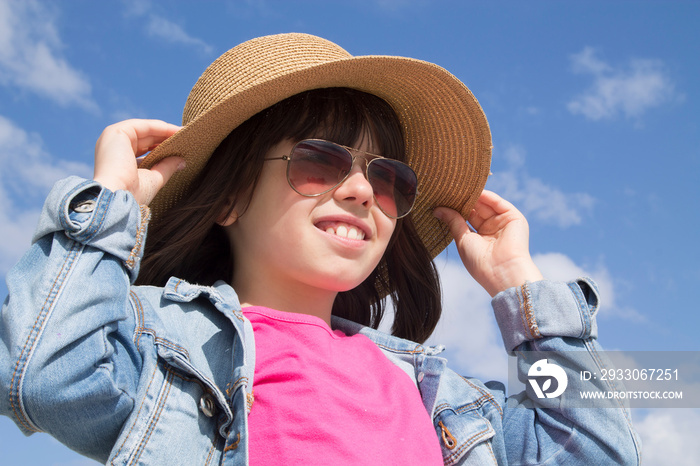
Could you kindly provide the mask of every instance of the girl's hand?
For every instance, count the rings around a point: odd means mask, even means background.
[[[127,190],[131,192],[139,204],[149,204],[157,193],[176,171],[184,168],[184,160],[178,157],[168,157],[159,162],[149,170],[139,168],[136,158],[155,148],[159,144],[179,130],[181,127],[158,120],[148,120],[130,119],[108,126],[103,132],[96,143],[94,179],[112,191]]]
[[[457,211],[444,207],[435,208],[435,216],[448,224],[451,233],[454,238],[461,258],[466,268],[474,278],[492,297],[503,290],[515,286],[520,286],[527,281],[536,281],[544,278],[532,260],[529,251],[529,229],[526,219],[513,205],[496,194],[485,190],[481,195],[468,218],[469,223],[475,228],[476,232],[471,230],[465,220]]]

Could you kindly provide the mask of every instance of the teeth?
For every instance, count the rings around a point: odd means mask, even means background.
[[[325,230],[326,233],[350,239],[357,240],[364,240],[365,236],[364,232],[354,227],[349,227],[342,225],[340,225],[335,228],[329,226]]]

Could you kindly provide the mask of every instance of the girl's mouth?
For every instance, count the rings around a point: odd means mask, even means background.
[[[324,221],[314,225],[319,229],[329,234],[353,240],[364,240],[366,235],[364,231],[356,226],[342,222],[334,221]]]

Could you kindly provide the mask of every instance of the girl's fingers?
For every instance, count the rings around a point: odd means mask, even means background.
[[[439,207],[434,210],[434,216],[447,224],[451,234],[456,239],[461,238],[464,234],[469,232],[469,228],[465,220],[460,213],[452,209],[445,207]]]
[[[512,204],[491,191],[484,190],[467,219],[478,231],[481,231],[482,226],[486,226],[489,231],[495,227],[504,225],[517,218],[523,217],[519,210]]]
[[[501,214],[511,211],[517,211],[514,205],[497,194],[491,191],[484,190],[477,203],[482,208],[484,212],[491,212],[490,216]]]
[[[160,190],[170,179],[176,172],[184,169],[185,165],[184,159],[174,156],[163,159],[150,169],[139,169],[137,174],[138,178],[138,189],[130,190],[139,204],[150,204]]]
[[[159,120],[136,120],[138,123],[132,126],[133,132],[127,132],[128,134],[133,135],[132,144],[134,148],[135,155],[140,156],[152,150],[165,140],[177,132],[181,127]]]
[[[467,218],[470,224],[478,231],[488,217],[482,213],[475,207],[470,213]]]
[[[478,231],[486,221],[497,214],[490,205],[493,200],[484,198],[486,190],[480,197],[472,210],[465,219],[460,213],[452,209],[444,207],[439,207],[435,209],[434,213],[436,217],[448,224],[452,235],[455,238],[462,236],[465,232],[470,231],[469,224]],[[497,197],[494,193],[489,193]]]
[[[492,234],[499,230],[512,221],[523,216],[512,204],[491,191],[484,190],[477,201],[474,207],[465,220],[457,211],[444,207],[439,207],[434,210],[435,216],[447,224],[453,237],[456,239],[470,231],[469,224],[481,234]]]
[[[485,221],[497,215],[497,211],[494,209],[494,205],[500,198],[494,193],[484,190],[467,218],[470,224],[479,230]]]
[[[152,171],[138,168],[138,162],[136,158],[150,150],[178,131],[180,127],[158,120],[145,120],[133,119],[116,123],[106,128],[98,140],[96,146],[94,179],[110,190],[114,191],[122,189],[130,191],[140,203],[148,203],[154,198],[156,194],[184,161],[177,157],[170,157],[163,160],[154,167]]]
[[[168,157],[160,161],[150,169],[150,172],[154,174],[157,181],[156,187],[158,191],[165,185],[176,172],[185,168],[185,160],[176,156],[171,157]]]
[[[98,150],[115,151],[126,151],[129,146],[134,155],[138,156],[142,155],[159,144],[179,130],[181,127],[159,120],[150,120],[132,119],[119,122],[109,126],[104,130],[98,141]]]

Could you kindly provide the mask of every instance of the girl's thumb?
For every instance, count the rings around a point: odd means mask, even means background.
[[[447,224],[451,234],[456,240],[470,231],[465,219],[460,213],[450,208],[444,207],[437,207],[433,213],[435,217]]]
[[[184,169],[186,165],[184,158],[172,156],[159,161],[144,174],[148,180],[146,183],[143,202],[141,203],[149,204],[160,190],[170,179],[175,173]]]

